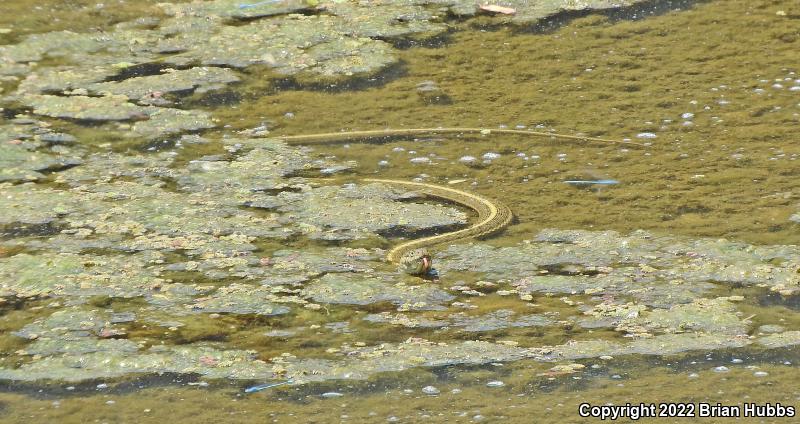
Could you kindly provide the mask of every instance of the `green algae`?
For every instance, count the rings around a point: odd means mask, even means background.
[[[25,98],[25,102],[32,108],[34,113],[50,117],[100,121],[122,121],[145,117],[147,109],[128,103],[126,96],[106,96],[102,97],[72,96],[67,97],[48,95],[30,95]]]
[[[327,274],[303,288],[302,294],[320,303],[360,305],[365,305],[375,303],[390,302],[398,306],[399,310],[420,310],[443,309],[442,303],[452,300],[452,296],[434,287],[420,286],[411,286],[398,282],[393,282],[391,276],[377,277],[343,274]]]
[[[377,323],[386,323],[394,325],[399,325],[410,328],[459,328],[467,332],[484,332],[510,328],[546,326],[552,325],[553,321],[542,315],[515,315],[513,311],[505,309],[501,309],[483,315],[471,316],[461,313],[448,315],[445,319],[433,319],[422,317],[418,318],[399,313],[393,314],[386,312],[379,314],[371,314],[365,317],[364,320]]]
[[[191,68],[186,70],[164,69],[161,74],[130,78],[120,81],[102,82],[80,85],[90,91],[97,94],[110,93],[116,95],[123,95],[132,100],[136,101],[149,96],[160,96],[164,94],[179,92],[207,91],[211,88],[240,81],[233,71],[223,68]]]

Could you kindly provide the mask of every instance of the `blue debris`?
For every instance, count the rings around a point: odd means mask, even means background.
[[[573,185],[612,185],[619,184],[619,181],[611,179],[604,179],[600,180],[568,180],[563,182]]]
[[[272,388],[283,385],[290,384],[294,381],[290,379],[282,382],[274,383],[270,383],[262,384],[250,387],[245,389],[245,393],[255,393],[267,389]]]

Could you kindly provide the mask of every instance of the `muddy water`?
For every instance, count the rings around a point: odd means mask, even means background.
[[[499,26],[487,16],[459,22],[447,37],[407,47],[400,53],[401,63],[369,80],[276,82],[268,71],[253,71],[237,89],[236,101],[196,102],[234,130],[256,127],[267,119],[279,135],[384,128],[524,126],[531,129],[649,143],[644,147],[517,136],[429,136],[372,143],[314,145],[317,155],[358,161],[357,169],[343,180],[375,175],[405,179],[426,174],[428,183],[452,184],[508,203],[518,221],[490,244],[512,245],[544,228],[632,231],[641,228],[657,234],[729,238],[756,244],[799,244],[798,226],[788,220],[798,205],[797,127],[800,122],[800,92],[788,90],[800,76],[796,61],[800,50],[799,11],[795,1],[730,1],[675,3],[681,8],[644,16],[637,10],[619,14],[568,16],[534,27]],[[699,402],[734,404],[751,401],[798,405],[800,397],[796,384],[798,349],[765,351],[753,350],[702,352],[658,359],[634,357],[584,361],[588,371],[575,375],[551,375],[548,364],[521,362],[389,373],[369,381],[282,387],[245,397],[241,383],[210,381],[206,387],[191,377],[169,375],[122,382],[110,389],[96,389],[97,381],[73,386],[4,383],[0,397],[0,420],[8,422],[153,422],[198,420],[204,422],[385,422],[393,416],[403,422],[496,422],[585,422],[577,416],[578,403]],[[32,10],[28,2],[12,1],[0,6],[0,26],[16,30],[2,41],[13,42],[20,34],[68,28],[81,31],[153,13],[150,2],[109,3],[100,8],[86,2],[56,3]],[[408,329],[389,334],[366,328],[320,340],[295,339],[266,347],[259,327],[249,330],[233,317],[222,322],[202,320],[183,334],[184,342],[205,334],[229,331],[227,341],[238,348],[259,349],[265,358],[285,350],[325,356],[325,347],[346,341],[389,342],[416,336],[452,338]],[[780,300],[766,307],[749,300],[740,310],[755,313],[754,325],[782,320],[787,329],[798,329],[797,304]],[[526,329],[476,336],[483,340],[540,340],[542,345],[603,335]],[[3,315],[3,328],[13,330],[37,314],[34,303]],[[419,95],[416,84],[434,80],[449,101],[429,102]],[[574,187],[564,180],[607,179],[620,181],[610,186]],[[499,295],[478,302],[481,311],[509,307]],[[543,299],[537,312],[565,310],[554,300]],[[434,384],[442,393],[437,398],[421,394],[421,387]],[[87,23],[67,19],[89,11],[98,20]],[[19,349],[19,342],[4,336],[4,351]],[[756,296],[755,292],[739,289],[718,295]],[[501,156],[488,164],[480,163],[482,155],[493,152]],[[478,158],[478,166],[458,162],[466,154]],[[756,378],[747,366],[757,366],[769,376]],[[347,320],[347,309],[332,311],[336,320]],[[414,157],[429,157],[431,164],[412,164]],[[730,373],[711,372],[716,366],[731,366]],[[343,397],[321,398],[324,392],[342,392]],[[504,387],[486,387],[491,380],[504,380]],[[745,366],[732,367],[735,358],[745,359]],[[206,152],[185,151],[187,159]],[[705,422],[730,422],[719,418]]]

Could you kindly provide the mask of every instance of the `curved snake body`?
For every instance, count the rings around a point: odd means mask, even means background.
[[[363,181],[381,183],[404,187],[432,197],[437,197],[469,208],[478,213],[478,222],[467,228],[455,231],[405,242],[394,247],[388,252],[386,257],[387,261],[394,263],[400,263],[401,258],[408,253],[416,249],[421,249],[440,244],[468,238],[474,238],[488,235],[502,230],[510,224],[513,218],[513,213],[507,206],[499,202],[485,198],[481,196],[452,188],[424,183],[388,179],[367,178]]]
[[[470,208],[478,213],[478,222],[467,228],[447,233],[410,241],[397,245],[388,252],[386,258],[390,262],[403,265],[405,255],[414,256],[415,260],[422,259],[422,265],[417,264],[417,269],[423,271],[430,268],[430,258],[424,248],[440,244],[470,238],[485,236],[502,230],[510,224],[513,218],[512,211],[502,203],[470,193],[452,188],[429,184],[388,179],[364,178],[365,182],[376,182],[399,186],[420,192],[426,195],[443,199]],[[275,137],[290,144],[313,144],[333,142],[362,138],[377,138],[445,133],[489,135],[493,133],[521,135],[588,142],[646,147],[645,144],[576,135],[569,135],[525,130],[452,127],[453,128],[431,128],[389,129],[312,134]]]

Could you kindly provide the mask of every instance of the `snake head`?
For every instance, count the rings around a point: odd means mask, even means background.
[[[406,273],[412,275],[426,275],[432,268],[432,259],[427,250],[422,248],[412,250],[404,254],[401,258],[399,262],[401,269]]]

